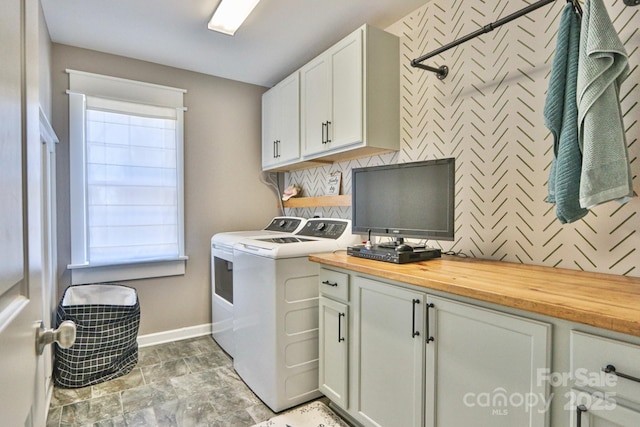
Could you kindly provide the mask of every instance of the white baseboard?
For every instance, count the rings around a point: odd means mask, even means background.
[[[164,343],[176,341],[207,335],[211,335],[212,331],[212,323],[199,325],[160,332],[137,336],[138,347],[141,348]]]

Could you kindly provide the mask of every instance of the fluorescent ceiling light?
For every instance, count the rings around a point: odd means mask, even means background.
[[[208,29],[230,35],[234,35],[237,30],[242,24],[260,0],[221,0],[216,10],[208,24]]]

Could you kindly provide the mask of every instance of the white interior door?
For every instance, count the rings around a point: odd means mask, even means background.
[[[34,13],[31,7],[35,4],[24,0],[2,0],[2,12],[0,18],[0,129],[0,252],[0,424],[8,426],[24,426],[43,425],[45,411],[42,393],[43,375],[41,361],[35,351],[36,323],[42,316],[41,239],[42,220],[41,209],[41,147],[36,135],[32,133],[34,124],[37,133],[37,108],[35,112],[35,123],[28,120],[33,114],[32,90],[33,74],[25,72],[32,52],[26,49],[34,32],[28,31],[26,15]],[[34,136],[35,144],[29,145]]]

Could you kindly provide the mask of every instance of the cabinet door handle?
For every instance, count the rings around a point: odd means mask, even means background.
[[[273,142],[273,158],[277,158],[277,142],[275,139]]]
[[[587,411],[587,409],[585,405],[581,404],[576,407],[577,417],[576,427],[581,427],[582,425],[582,413]]]
[[[429,316],[429,308],[434,308],[434,304],[433,303],[429,303],[426,307],[426,334],[427,338],[426,341],[427,345],[430,342],[434,341],[434,337],[430,335],[429,329],[430,325]]]
[[[328,122],[323,122],[322,125],[322,144],[326,144],[328,141]]]
[[[420,336],[420,332],[416,330],[416,324],[415,326],[416,320],[416,306],[421,303],[419,299],[413,299],[412,302],[412,308],[413,312],[412,321],[412,337]]]
[[[326,133],[327,137],[326,138],[326,143],[331,143],[330,134],[329,125],[331,125],[331,122],[329,121],[327,121],[327,124],[326,129],[327,129]]]
[[[338,342],[346,341],[345,340],[341,333],[342,328],[341,324],[341,320],[345,315],[345,313],[339,313],[338,316]]]
[[[610,373],[615,375],[618,377],[627,379],[636,382],[640,383],[640,378],[639,378],[619,372],[617,372],[615,366],[610,364],[609,363],[606,367],[602,368],[602,371],[606,373]]]
[[[335,282],[333,282],[333,283],[328,280],[326,280],[321,283],[329,286],[336,287],[339,285]]]

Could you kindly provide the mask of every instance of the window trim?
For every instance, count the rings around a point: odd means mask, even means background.
[[[184,115],[183,96],[187,90],[67,69],[69,76],[69,128],[70,214],[71,262],[67,267],[71,272],[71,284],[84,284],[180,275],[185,275],[187,255],[185,255],[184,194]],[[88,229],[86,163],[87,148],[85,143],[86,131],[86,96],[93,96],[141,104],[176,108],[177,159],[178,221],[179,236],[178,234],[179,254],[178,258],[146,260],[128,263],[101,265],[90,264],[88,249]]]

